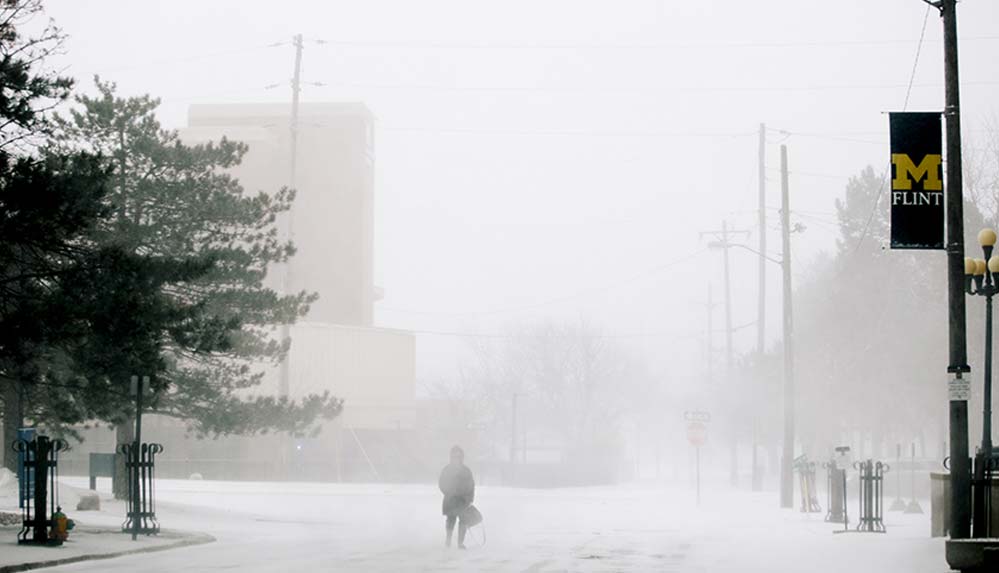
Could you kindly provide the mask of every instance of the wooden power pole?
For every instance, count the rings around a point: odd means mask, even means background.
[[[789,190],[787,156],[787,147],[783,144],[780,149],[781,155],[781,208],[783,300],[783,398],[784,418],[783,445],[781,469],[780,507],[791,508],[793,504],[793,470],[795,419],[794,394],[793,337],[791,270]]]
[[[292,103],[290,121],[290,154],[289,187],[295,191],[297,182],[297,165],[299,118],[299,103],[301,88],[301,64],[303,48],[303,38],[301,34],[293,36],[293,44],[295,48],[295,60],[293,76],[291,81],[292,95]],[[279,366],[279,395],[285,397],[289,396],[290,390],[290,352],[285,355]],[[285,265],[283,280],[283,294],[287,295],[292,287],[291,278],[291,262],[287,261]],[[294,237],[294,207],[288,211],[286,222],[286,237],[288,241],[292,241]],[[287,340],[290,336],[290,324],[282,324],[280,330],[282,340]]]
[[[748,235],[750,231],[742,230],[729,230],[727,221],[723,221],[721,230],[701,232],[701,236],[710,235],[715,239],[708,244],[709,248],[722,248],[724,265],[723,274],[724,286],[726,373],[726,391],[732,391],[731,385],[734,366],[734,358],[732,340],[733,328],[732,323],[731,286],[729,264],[729,249],[735,245],[730,241],[730,235]],[[732,411],[730,412],[731,444],[730,481],[734,487],[738,484],[738,431],[736,421],[737,417],[733,403]]]
[[[757,372],[762,373],[762,364],[765,351],[766,297],[766,188],[765,161],[766,127],[762,122],[759,127],[758,162],[758,249],[759,256],[758,269],[757,354]],[[761,390],[762,377],[752,377],[755,387],[750,393],[749,401],[751,406],[752,439],[751,472],[751,491],[762,491],[762,477],[759,472],[758,457],[758,421],[759,411],[757,398]]]

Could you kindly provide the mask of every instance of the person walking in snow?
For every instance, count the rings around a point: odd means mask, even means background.
[[[458,535],[458,545],[459,549],[465,549],[464,540],[468,527],[464,513],[474,500],[475,484],[471,470],[464,463],[464,451],[457,445],[450,449],[450,463],[442,469],[439,479],[439,489],[444,495],[442,506],[442,512],[446,517],[445,527],[446,531],[446,547],[450,547],[455,523],[460,519]]]

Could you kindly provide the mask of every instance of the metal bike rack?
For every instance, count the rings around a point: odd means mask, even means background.
[[[805,513],[817,513],[822,511],[821,505],[819,504],[816,485],[816,463],[808,460],[806,455],[802,455],[794,460],[793,466],[799,475],[799,485],[801,500],[800,512]]]
[[[148,535],[156,534],[161,530],[155,514],[155,456],[163,451],[163,445],[155,443],[144,443],[138,448],[134,443],[121,445],[119,450],[126,460],[128,495],[126,519],[122,526],[122,532],[131,533],[134,540],[139,534]]]
[[[859,471],[859,492],[860,514],[859,521],[856,528],[857,532],[866,532],[885,533],[886,529],[883,521],[884,511],[884,474],[890,470],[889,466],[882,462],[869,459],[865,461],[855,463],[854,467]]]
[[[52,516],[58,510],[57,465],[58,453],[69,449],[68,443],[60,439],[52,439],[42,434],[30,440],[20,439],[13,441],[12,449],[20,454],[23,466],[21,474],[25,479],[20,480],[22,507],[22,528],[18,534],[18,544],[51,545],[62,545],[62,540],[50,534],[49,529],[55,525]]]

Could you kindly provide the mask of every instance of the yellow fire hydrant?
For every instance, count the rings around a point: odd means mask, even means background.
[[[69,531],[73,529],[75,523],[70,519],[61,511],[61,507],[57,507],[56,511],[52,516],[52,522],[53,524],[50,532],[50,536],[53,540],[66,541],[68,538]]]

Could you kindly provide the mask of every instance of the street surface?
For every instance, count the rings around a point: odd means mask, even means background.
[[[839,526],[823,522],[823,515],[776,509],[776,493],[705,493],[702,508],[696,508],[692,490],[649,485],[538,490],[479,487],[476,502],[485,517],[485,545],[481,527],[471,533],[467,551],[444,548],[440,496],[433,485],[388,485],[248,483],[162,480],[158,482],[159,514],[164,527],[204,532],[218,538],[215,544],[57,567],[52,572],[212,572],[217,571],[282,572],[298,570],[379,572],[420,571],[560,572],[564,571],[761,572],[867,572],[942,573],[947,570],[943,555],[943,539],[929,539],[929,515],[887,514],[888,534],[832,534]],[[93,521],[99,517],[78,512],[75,518]],[[81,486],[74,477],[66,481]]]

